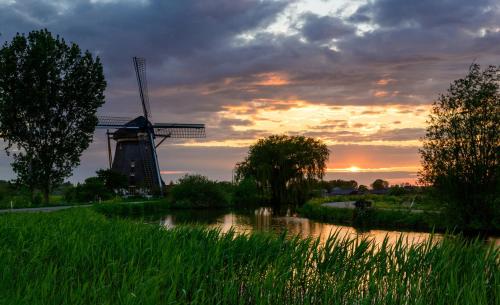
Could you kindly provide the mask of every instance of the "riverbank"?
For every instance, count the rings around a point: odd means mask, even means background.
[[[402,200],[395,196],[372,196],[368,197],[360,195],[352,196],[337,196],[311,199],[298,209],[301,216],[328,223],[349,225],[361,229],[383,229],[407,231],[430,232],[458,232],[445,213],[436,203],[417,204],[413,205],[404,203]],[[497,226],[492,228],[482,228],[480,227],[464,233],[474,236],[478,234],[485,236],[500,236],[500,227]],[[372,208],[353,208],[352,202],[361,199],[369,200],[373,202]],[[394,202],[399,199],[401,202]]]
[[[321,247],[313,240],[263,234],[236,235],[232,233],[220,235],[219,231],[185,226],[170,230],[126,220],[106,218],[90,209],[72,209],[52,213],[0,215],[0,264],[3,269],[0,279],[0,303],[11,304],[109,304],[113,303],[132,304],[186,303],[205,304],[328,304],[332,303],[355,304],[361,303],[380,304],[497,304],[500,298],[499,250],[478,241],[466,242],[456,237],[414,245],[407,245],[403,241],[392,245],[382,243],[376,246],[367,240],[343,239],[333,236]]]
[[[340,208],[328,203],[339,200],[346,201],[356,199],[351,197],[334,198],[317,198],[310,200],[303,205],[299,210],[301,216],[329,223],[342,224],[363,228],[395,229],[402,230],[408,230],[424,232],[439,232],[452,231],[440,214],[439,210],[433,209],[428,205],[424,208],[420,207],[416,210],[400,205],[392,205],[382,201],[376,202],[374,207],[366,209]]]

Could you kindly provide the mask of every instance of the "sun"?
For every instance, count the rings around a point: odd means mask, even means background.
[[[355,166],[352,166],[348,168],[348,171],[353,172],[359,172],[360,170],[360,168]]]

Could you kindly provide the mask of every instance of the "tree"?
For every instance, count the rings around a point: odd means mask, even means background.
[[[79,157],[92,140],[92,136],[97,122],[96,111],[104,102],[104,90],[106,86],[102,66],[97,56],[95,60],[88,51],[83,53],[75,43],[68,44],[58,36],[54,38],[48,30],[32,31],[26,36],[18,33],[10,43],[5,43],[0,50],[0,134],[7,142],[6,153],[12,153],[14,160],[12,165],[19,182],[29,187],[32,193],[36,189],[42,190],[46,203],[52,187],[62,182],[64,178],[70,176],[73,168],[79,164]]]
[[[184,177],[179,179],[178,184],[171,188],[170,195],[174,206],[184,208],[201,208],[222,207],[226,207],[230,205],[229,195],[224,190],[217,182],[209,180],[207,177],[200,175],[185,175]]]
[[[67,188],[64,195],[65,199],[69,202],[76,202],[80,203],[85,202],[97,202],[100,200],[105,200],[109,199],[113,197],[113,192],[106,187],[103,180],[98,177],[90,177],[85,179],[84,183],[80,184],[75,187]]]
[[[368,187],[364,185],[359,185],[358,187],[358,191],[363,194],[366,193],[368,193]]]
[[[114,171],[110,169],[101,169],[96,172],[98,178],[101,179],[105,187],[110,191],[115,193],[116,194],[119,190],[123,189],[127,189],[128,185],[128,178],[124,174]]]
[[[335,180],[332,180],[328,181],[329,190],[334,189],[332,188],[351,189],[355,189],[358,187],[358,183],[354,180],[346,180],[339,179]]]
[[[250,147],[248,155],[243,162],[237,164],[237,179],[252,178],[256,181],[259,188],[263,193],[270,192],[270,196],[273,203],[278,204],[282,203],[286,200],[293,202],[302,201],[308,193],[308,187],[315,178],[321,179],[325,173],[326,165],[329,155],[329,151],[326,145],[319,140],[312,138],[301,136],[274,135],[258,140],[258,142]]]
[[[389,183],[387,181],[380,179],[376,179],[371,185],[373,190],[383,190],[388,188],[389,187]]]
[[[479,65],[473,63],[470,67],[467,77],[452,82],[446,94],[441,95],[434,103],[429,117],[427,130],[421,151],[422,169],[420,173],[420,181],[428,185],[433,185],[449,207],[449,214],[459,227],[463,229],[475,229],[491,226],[496,221],[496,226],[500,226],[499,212],[500,208],[499,201],[495,199],[500,197],[500,94],[499,90],[500,82],[500,67],[490,66],[482,72]]]

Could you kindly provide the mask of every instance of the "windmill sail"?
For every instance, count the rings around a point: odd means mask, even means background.
[[[136,73],[137,80],[139,88],[139,93],[141,101],[144,117],[149,120],[150,118],[150,112],[149,97],[147,81],[146,74],[146,63],[144,58],[133,57],[133,60]]]
[[[201,124],[155,123],[151,123],[151,114],[150,110],[145,59],[134,57],[133,59],[139,90],[140,101],[143,115],[139,116],[134,119],[130,118],[110,116],[100,116],[97,128],[106,129],[108,138],[108,152],[112,170],[119,172],[129,177],[129,188],[134,194],[140,186],[148,188],[151,191],[157,188],[162,192],[164,183],[161,178],[156,148],[169,138],[200,138],[205,137],[205,126]],[[111,149],[109,143],[110,136],[116,142],[114,158],[111,157]],[[162,138],[159,143],[155,145],[155,138]],[[111,133],[110,129],[116,130]]]
[[[205,126],[202,124],[187,124],[165,123],[161,123],[157,124],[153,124],[154,131],[156,136],[163,136],[173,138],[201,138],[205,137]]]

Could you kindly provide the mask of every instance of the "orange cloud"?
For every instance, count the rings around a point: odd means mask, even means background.
[[[388,96],[389,93],[386,91],[375,91],[373,95],[376,97],[384,97]]]
[[[376,84],[379,85],[383,86],[387,85],[392,82],[395,82],[395,79],[381,79],[377,81]]]
[[[265,73],[257,75],[259,80],[258,81],[254,83],[254,85],[265,86],[279,86],[286,85],[290,83],[287,76],[285,74],[275,73]]]
[[[187,171],[183,171],[167,170],[162,170],[161,169],[160,174],[165,175],[172,175],[185,174],[190,172]]]

